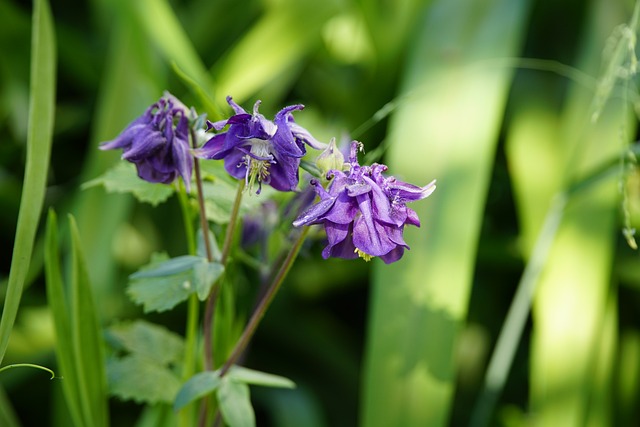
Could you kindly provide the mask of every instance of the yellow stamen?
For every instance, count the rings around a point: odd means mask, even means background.
[[[357,253],[360,258],[364,259],[364,261],[368,262],[375,257],[371,255],[364,252],[357,248],[354,251],[354,253]]]

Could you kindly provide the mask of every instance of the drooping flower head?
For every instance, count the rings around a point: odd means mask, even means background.
[[[120,135],[113,140],[102,144],[99,148],[103,150],[119,149],[123,150],[122,158],[135,164],[140,178],[153,183],[171,183],[179,176],[181,176],[189,192],[193,163],[189,145],[189,122],[187,117],[188,111],[176,98],[169,94],[165,94],[160,100],[149,107],[144,114],[130,123]]]
[[[400,259],[408,246],[402,237],[405,224],[420,226],[420,221],[415,211],[407,207],[405,203],[427,198],[436,188],[434,180],[423,188],[400,181],[393,177],[386,177],[382,174],[388,168],[380,163],[369,166],[360,166],[357,159],[357,153],[362,147],[361,142],[353,141],[351,147],[349,171],[333,170],[328,172],[327,179],[332,179],[327,192],[316,179],[311,182],[320,198],[319,202],[315,204],[295,220],[293,225],[297,227],[307,225],[324,224],[328,242],[322,253],[323,258],[336,257],[349,259],[359,257],[368,261],[373,257],[379,257],[386,263],[391,263]]]
[[[228,129],[224,132],[217,134],[204,144],[202,148],[196,151],[196,156],[208,159],[224,159],[225,169],[229,174],[238,179],[245,179],[249,192],[257,182],[258,186],[257,193],[260,193],[262,182],[280,191],[293,191],[298,187],[300,158],[304,156],[306,149],[305,144],[317,149],[324,148],[325,145],[314,139],[308,131],[294,122],[292,111],[304,109],[303,105],[294,105],[282,108],[271,122],[258,112],[260,101],[255,102],[252,115],[248,113],[233,101],[231,97],[227,97],[227,101],[236,114],[228,119],[211,124],[214,130],[221,130],[228,125]]]

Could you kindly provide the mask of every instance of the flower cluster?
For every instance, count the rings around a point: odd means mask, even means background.
[[[189,121],[187,117],[188,111],[173,95],[166,94],[163,98],[149,107],[144,114],[129,124],[121,134],[113,140],[102,144],[99,148],[103,150],[123,149],[122,158],[135,164],[140,178],[146,181],[154,183],[170,183],[181,175],[188,192],[190,186],[193,164],[193,160],[189,146]]]
[[[300,160],[306,153],[305,144],[317,149],[321,148],[325,145],[314,139],[309,132],[294,122],[292,111],[304,109],[303,105],[293,105],[284,108],[277,113],[273,121],[268,120],[258,112],[260,101],[255,102],[253,114],[249,114],[234,102],[231,97],[227,97],[227,101],[236,114],[228,119],[210,125],[215,130],[220,130],[229,125],[228,130],[215,135],[196,152],[196,156],[208,159],[224,159],[225,169],[229,174],[238,179],[245,179],[247,187],[251,191],[255,183],[259,185],[256,193],[260,193],[262,183],[268,184],[275,189],[281,191],[296,191],[299,181],[299,172]]]
[[[187,109],[174,97],[167,95],[151,106],[144,115],[135,120],[115,139],[102,145],[101,150],[123,148],[123,158],[136,164],[139,177],[149,182],[170,183],[178,176],[182,176],[188,191],[194,156],[205,159],[224,160],[225,171],[237,179],[244,180],[250,192],[257,183],[256,193],[261,193],[262,184],[267,184],[279,191],[297,191],[299,183],[299,170],[301,159],[306,153],[306,146],[325,151],[317,157],[317,165],[329,183],[326,190],[316,178],[310,181],[320,201],[310,207],[293,222],[294,227],[324,224],[328,242],[322,253],[323,257],[355,258],[360,257],[368,261],[374,257],[379,257],[386,263],[398,261],[409,247],[402,237],[405,225],[421,226],[416,212],[407,207],[405,203],[427,198],[435,189],[435,180],[422,188],[384,175],[387,166],[375,163],[370,166],[362,166],[358,163],[357,152],[362,150],[362,143],[353,140],[350,149],[349,162],[344,164],[344,157],[337,148],[333,139],[328,145],[317,141],[307,130],[295,123],[292,112],[305,108],[300,104],[285,107],[276,114],[272,122],[259,113],[260,100],[256,102],[251,115],[227,96],[227,101],[235,113],[230,118],[214,123],[208,122],[207,129],[216,132],[202,147],[190,150],[189,146],[190,126],[198,127],[197,121],[189,122]]]
[[[360,257],[368,261],[373,257],[379,257],[386,263],[398,261],[409,247],[403,239],[403,231],[405,224],[420,225],[417,214],[411,209],[405,203],[426,198],[435,190],[435,181],[421,188],[398,180],[394,177],[385,177],[381,174],[388,168],[381,164],[374,164],[370,166],[359,166],[357,152],[363,147],[360,142],[352,141],[349,160],[350,164],[348,173],[338,170],[330,170],[327,175],[331,182],[327,192],[317,180],[312,181],[320,200],[295,220],[293,225],[297,227],[306,225],[323,224],[329,241],[322,254],[325,259],[330,257],[351,258]]]

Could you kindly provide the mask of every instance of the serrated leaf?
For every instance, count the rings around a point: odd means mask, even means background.
[[[218,402],[220,406],[220,410],[225,421],[230,427],[253,427],[256,425],[255,416],[251,402],[249,388],[247,384],[235,381],[229,377],[224,377],[217,391]]]
[[[127,293],[135,304],[143,305],[145,313],[153,311],[161,312],[171,309],[180,303],[186,300],[193,291],[193,287],[191,283],[192,275],[191,271],[183,271],[183,272],[170,276],[146,278],[135,280],[130,283],[127,289]]]
[[[143,305],[145,312],[169,310],[181,302],[187,299],[191,293],[198,292],[199,296],[204,294],[208,295],[209,290],[213,283],[222,273],[224,269],[219,263],[210,263],[204,258],[196,256],[183,256],[160,261],[156,259],[139,271],[130,276],[131,281],[126,291],[135,303]]]
[[[131,355],[118,359],[111,359],[107,364],[107,373],[110,393],[124,400],[133,400],[139,403],[172,403],[180,387],[180,381],[177,375],[166,367],[149,358],[138,355]]]
[[[216,390],[221,385],[221,379],[217,371],[205,371],[197,374],[190,378],[180,389],[177,394],[174,403],[174,410],[179,410],[193,401],[198,399]]]
[[[250,369],[240,366],[233,366],[229,371],[227,375],[230,378],[236,381],[248,384],[271,387],[288,388],[295,388],[295,383],[287,378]]]
[[[182,337],[161,326],[142,320],[137,320],[133,322],[121,323],[110,327],[107,331],[107,335],[109,339],[123,349],[135,355],[151,359],[163,366],[174,363],[179,363],[182,359],[184,351],[184,343]]]
[[[127,162],[120,162],[101,176],[86,183],[81,187],[84,189],[99,185],[103,185],[107,192],[116,193],[129,193],[136,197],[140,202],[144,202],[156,206],[165,201],[174,193],[175,189],[169,185],[158,183],[150,183],[138,177],[134,164]]]

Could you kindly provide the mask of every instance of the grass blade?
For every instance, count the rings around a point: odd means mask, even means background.
[[[51,148],[54,119],[55,95],[56,42],[53,21],[48,2],[44,0],[36,0],[33,13],[31,71],[30,82],[30,91],[29,124],[27,138],[27,153],[24,182],[16,230],[16,234],[4,307],[0,324],[0,364],[4,358],[10,335],[18,310],[24,283],[29,267],[35,237],[42,209]]]
[[[416,203],[413,207],[421,217],[423,229],[406,229],[406,239],[413,249],[400,262],[389,266],[376,264],[374,270],[372,304],[365,360],[363,422],[365,427],[394,425],[413,426],[443,426],[448,422],[455,382],[454,345],[466,315],[480,227],[496,143],[512,69],[488,66],[484,61],[491,58],[517,56],[528,2],[496,0],[484,2],[439,0],[432,3],[410,58],[403,85],[407,100],[398,108],[390,124],[389,164],[391,171],[407,181],[422,185],[436,177],[439,189],[425,202]]]
[[[55,352],[60,370],[64,380],[61,384],[67,406],[72,420],[75,426],[84,426],[83,417],[79,406],[81,400],[79,384],[75,369],[75,361],[69,315],[69,305],[65,297],[64,284],[60,267],[59,243],[56,214],[50,210],[48,217],[46,233],[45,254],[45,265],[47,300],[51,310],[56,338]]]
[[[69,218],[72,243],[72,260],[71,297],[71,326],[75,359],[80,389],[81,403],[84,413],[88,414],[88,426],[99,427],[108,425],[108,414],[106,402],[107,392],[105,364],[101,331],[86,264],[81,247],[79,231],[74,218],[70,214]]]

